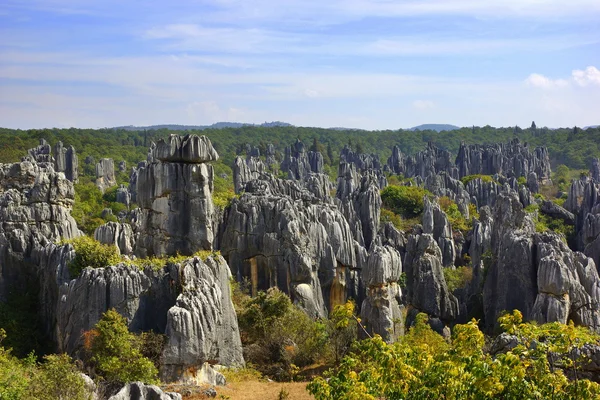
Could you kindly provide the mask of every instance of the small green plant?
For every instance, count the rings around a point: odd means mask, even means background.
[[[472,281],[473,275],[473,271],[471,267],[467,266],[462,266],[455,269],[449,268],[444,268],[443,271],[445,280],[448,288],[450,292],[454,292],[456,289],[460,289],[464,288]]]
[[[73,361],[68,355],[64,354],[49,355],[44,357],[44,362],[32,376],[29,388],[29,398],[39,400],[54,400],[58,399],[71,400],[91,400],[92,396],[86,386],[85,382]]]
[[[142,341],[128,330],[126,319],[113,309],[105,312],[100,320],[92,330],[84,333],[84,345],[91,355],[90,360],[99,374],[109,382],[123,383],[135,381],[141,381],[147,383],[158,383],[158,371],[153,362],[142,354]]]
[[[431,193],[425,189],[417,186],[398,186],[390,185],[382,190],[381,195],[383,206],[393,212],[402,216],[407,219],[419,216],[422,214],[424,206],[424,196],[434,197]]]
[[[289,392],[283,388],[282,388],[279,393],[278,396],[278,400],[288,400],[290,397]]]
[[[97,268],[103,268],[112,265],[118,264],[121,260],[118,250],[116,246],[103,244],[88,236],[82,236],[65,242],[72,244],[75,250],[75,257],[68,265],[69,271],[72,278],[78,277],[84,269],[88,267]]]
[[[474,174],[472,175],[468,175],[461,178],[461,181],[465,186],[470,182],[476,179],[481,179],[482,182],[494,182],[494,178],[490,175]]]

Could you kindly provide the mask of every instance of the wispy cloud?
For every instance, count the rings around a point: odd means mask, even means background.
[[[536,73],[531,74],[525,81],[527,85],[544,89],[565,88],[572,85],[583,87],[594,86],[600,86],[600,70],[594,66],[589,66],[583,70],[576,69],[572,71],[571,77],[567,79],[552,79],[540,74]]]

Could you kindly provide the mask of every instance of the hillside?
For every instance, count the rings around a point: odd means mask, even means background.
[[[409,130],[413,131],[420,130],[432,130],[437,132],[446,131],[450,131],[458,129],[460,129],[460,127],[454,125],[446,124],[423,124],[418,126],[410,128]]]

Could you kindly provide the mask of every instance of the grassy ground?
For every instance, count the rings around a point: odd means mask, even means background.
[[[215,387],[217,394],[216,399],[241,400],[310,400],[314,399],[306,390],[307,382],[295,382],[283,383],[263,381],[264,380],[256,381],[251,381],[230,383],[223,387]],[[164,388],[169,391],[176,391],[182,394],[184,400],[202,400],[211,398],[202,392],[210,387],[208,386],[204,387],[171,386]]]

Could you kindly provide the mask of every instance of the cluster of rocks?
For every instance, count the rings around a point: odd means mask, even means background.
[[[43,164],[51,164],[55,172],[61,172],[65,174],[66,179],[77,184],[78,178],[78,158],[75,150],[73,146],[65,147],[61,141],[57,142],[54,148],[54,157],[52,154],[52,149],[45,139],[41,139],[40,143],[37,147],[33,148],[28,151],[28,156],[23,159],[23,161],[27,160],[33,162]]]
[[[532,152],[526,143],[523,144],[516,138],[507,143],[488,145],[467,145],[462,142],[454,162],[449,151],[437,148],[433,143],[428,143],[427,148],[413,156],[407,156],[403,154],[398,146],[394,146],[391,157],[387,161],[387,169],[396,174],[401,174],[406,177],[419,177],[424,178],[444,172],[452,178],[457,179],[470,175],[502,175],[508,177],[528,177],[532,173],[536,174],[537,179],[543,181],[550,178],[551,168],[547,148],[543,147],[534,148]]]

